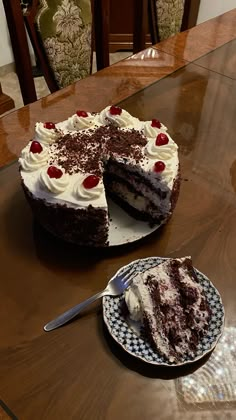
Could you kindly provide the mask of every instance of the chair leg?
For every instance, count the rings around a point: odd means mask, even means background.
[[[185,0],[184,8],[184,12],[182,22],[181,31],[184,31],[196,25],[197,21],[198,14],[200,5],[200,0]]]
[[[95,38],[96,58],[97,64],[97,70],[100,70],[104,68],[109,66],[109,28],[110,10],[109,5],[110,7],[110,0],[94,0],[93,11],[94,26]]]
[[[145,49],[145,40],[147,31],[146,24],[147,20],[147,16],[148,0],[136,0],[135,2],[134,15],[134,19],[133,40],[133,53],[136,53],[144,49]]]
[[[157,44],[159,41],[160,43],[160,37],[158,31],[158,22],[157,15],[156,0],[148,0],[148,19],[150,31],[152,45]]]
[[[55,92],[55,91],[59,90],[59,88],[54,77],[53,72],[51,69],[46,56],[43,45],[41,47],[41,41],[40,41],[36,31],[34,20],[31,15],[27,16],[27,14],[24,18],[28,34],[34,50],[35,55],[37,58],[44,77],[51,93]]]
[[[11,0],[3,0],[3,3],[5,11],[13,51],[16,69],[19,81],[24,104],[28,104],[37,100],[34,82],[32,72],[32,68],[31,64],[29,51],[23,17],[19,1]]]

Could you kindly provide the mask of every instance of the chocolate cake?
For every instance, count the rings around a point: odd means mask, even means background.
[[[178,195],[180,181],[177,145],[167,132],[167,128],[157,120],[141,121],[119,107],[111,106],[98,113],[79,111],[67,120],[57,124],[51,122],[36,123],[35,138],[23,149],[19,161],[23,189],[36,217],[43,226],[55,235],[80,245],[108,246],[109,219],[108,215],[107,194],[111,197],[133,217],[154,224],[164,223],[172,214]]]
[[[150,343],[157,352],[166,358],[170,362],[176,363],[185,355],[193,356],[199,341],[206,331],[210,318],[210,310],[206,298],[198,280],[192,265],[191,257],[187,257],[176,259],[167,259],[162,263],[156,266],[136,275],[130,288],[126,291],[125,298],[131,319],[143,322],[144,333]]]

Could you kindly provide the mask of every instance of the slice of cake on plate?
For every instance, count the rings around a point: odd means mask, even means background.
[[[131,319],[142,322],[145,336],[156,351],[163,356],[170,362],[177,362],[185,355],[192,356],[200,340],[208,328],[208,324],[210,319],[210,310],[202,288],[199,283],[192,264],[191,257],[183,257],[185,258],[168,259],[156,266],[136,275],[133,280],[132,285],[125,293],[125,299]]]

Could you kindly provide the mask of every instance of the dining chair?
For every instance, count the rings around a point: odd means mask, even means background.
[[[174,0],[170,1],[164,0],[136,0],[136,7],[134,11],[134,34],[133,47],[134,53],[141,51],[145,48],[145,41],[147,32],[150,32],[152,44],[156,44],[161,41],[179,32],[190,28],[196,25],[200,1],[201,0]]]
[[[96,48],[97,68],[99,70],[109,65],[108,35],[109,31],[109,0],[22,0],[18,1],[12,0],[3,0],[12,46],[17,74],[19,79],[24,105],[37,100],[32,72],[32,68],[26,33],[27,30],[34,52],[50,91],[53,92],[87,76],[91,73],[93,44]]]

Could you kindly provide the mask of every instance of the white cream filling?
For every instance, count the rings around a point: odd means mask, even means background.
[[[154,217],[156,217],[163,213],[167,213],[170,209],[171,205],[169,199],[161,200],[158,195],[155,196],[151,191],[143,196],[138,195],[130,191],[127,186],[118,182],[113,182],[112,185],[113,186],[112,191],[121,198],[127,203],[131,206],[139,211],[147,213]],[[153,205],[157,208],[150,208],[148,199]]]

